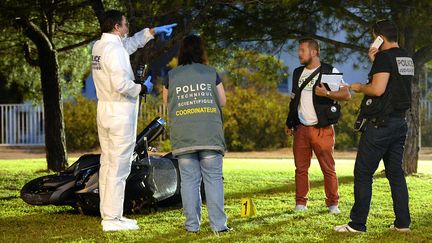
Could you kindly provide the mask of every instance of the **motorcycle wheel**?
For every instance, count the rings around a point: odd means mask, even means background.
[[[44,186],[44,184],[48,181],[52,181],[56,179],[57,175],[47,175],[49,176],[45,176],[34,179],[24,185],[20,192],[20,197],[27,203],[33,205],[46,205],[50,204],[50,198],[53,193],[54,193],[56,188],[49,188]]]
[[[77,204],[73,205],[74,209],[78,211],[81,214],[86,215],[99,216],[100,214],[100,210],[99,205],[100,203],[99,198],[99,194],[89,194],[87,195],[79,195],[77,200]]]

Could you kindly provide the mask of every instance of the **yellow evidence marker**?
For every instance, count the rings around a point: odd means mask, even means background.
[[[251,198],[242,198],[241,201],[241,216],[244,217],[248,217],[256,215],[256,208]]]

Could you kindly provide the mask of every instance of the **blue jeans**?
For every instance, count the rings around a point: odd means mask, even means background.
[[[411,222],[408,201],[408,192],[404,172],[402,168],[402,161],[407,130],[407,126],[405,118],[390,117],[385,127],[377,127],[373,124],[368,124],[360,139],[354,170],[354,199],[355,201],[350,214],[351,221],[348,225],[357,230],[366,231],[366,222],[370,207],[372,192],[373,176],[382,158],[385,166],[385,173],[390,185],[395,217],[394,226],[400,228],[408,228]]]
[[[224,193],[222,173],[222,168],[223,156],[215,151],[205,150],[187,154],[177,156],[178,158],[181,179],[181,194],[184,212],[186,218],[185,225],[187,230],[195,232],[199,231],[201,220],[201,195],[200,190],[201,184],[201,180],[204,180],[206,203],[211,227],[213,231],[219,231],[227,229],[227,217],[224,211]]]

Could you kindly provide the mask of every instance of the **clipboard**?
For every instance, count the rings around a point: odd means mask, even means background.
[[[343,73],[323,73],[321,77],[321,83],[322,83],[331,91],[338,91],[343,84]]]

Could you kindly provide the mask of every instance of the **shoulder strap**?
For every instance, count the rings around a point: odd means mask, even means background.
[[[298,92],[299,96],[301,92],[310,81],[321,71],[321,66],[315,70],[303,83],[300,87]]]
[[[321,63],[322,71],[322,73],[329,74],[327,73],[332,73],[333,71],[334,66],[333,68],[333,66],[327,63]]]
[[[295,120],[298,120],[297,108],[300,100],[301,93],[302,91],[305,87],[321,70],[321,66],[315,70],[302,84],[296,93],[294,98],[292,99],[291,100],[289,107],[290,107],[287,119],[286,124],[288,127],[294,127],[292,126],[296,124]]]

